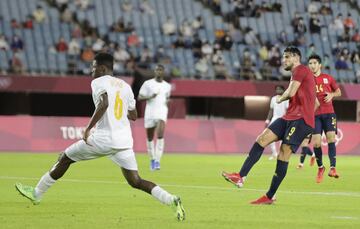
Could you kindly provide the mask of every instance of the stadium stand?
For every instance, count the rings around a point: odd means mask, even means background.
[[[117,55],[116,74],[128,74],[132,72],[135,65],[144,68],[151,68],[155,62],[162,62],[172,74],[182,78],[281,80],[289,76],[279,68],[281,50],[288,44],[297,44],[304,54],[304,59],[313,52],[327,57],[324,64],[327,70],[341,82],[360,83],[360,36],[357,28],[360,23],[359,10],[359,1],[349,1],[277,0],[264,2],[260,0],[197,0],[101,0],[63,1],[49,0],[45,1],[35,0],[1,0],[0,5],[0,33],[4,38],[0,37],[0,73],[25,72],[32,74],[43,74],[80,75],[89,73],[90,60],[95,53],[101,51],[116,52],[121,47]],[[165,34],[163,28],[169,17],[170,26],[175,27],[175,34]],[[23,48],[16,47],[13,36],[18,36],[23,43]],[[65,44],[58,45],[60,38],[64,38]],[[6,42],[8,47],[1,45]]]

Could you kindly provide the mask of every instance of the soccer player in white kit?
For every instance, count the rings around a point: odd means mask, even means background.
[[[152,171],[160,169],[160,161],[163,154],[165,142],[164,141],[164,131],[168,113],[168,104],[170,96],[171,90],[171,85],[163,79],[165,70],[163,65],[157,65],[154,70],[155,76],[153,79],[148,80],[144,82],[140,89],[138,99],[146,101],[146,105],[144,119],[144,127],[146,128],[147,138],[147,150],[150,157],[150,168]],[[154,140],[155,131],[156,131],[157,138],[155,145]]]
[[[289,105],[289,100],[284,101],[280,104],[276,103],[276,98],[284,93],[285,88],[281,85],[277,85],[275,88],[276,95],[271,98],[270,107],[270,108],[266,121],[265,120],[266,127],[276,120],[276,119],[280,118],[285,114],[287,109]],[[270,144],[272,154],[269,158],[269,160],[271,160],[277,158],[278,152],[276,148],[276,142],[274,142]]]
[[[65,174],[71,164],[80,161],[93,159],[105,156],[109,158],[122,169],[122,172],[128,183],[134,188],[139,189],[150,194],[164,204],[171,206],[175,209],[178,220],[185,220],[185,212],[182,206],[180,198],[169,193],[152,182],[143,179],[139,176],[137,164],[133,149],[133,139],[129,119],[135,121],[137,117],[134,95],[130,86],[123,80],[113,77],[113,64],[114,60],[112,55],[105,53],[100,53],[95,56],[92,67],[92,75],[95,79],[91,83],[92,95],[95,106],[95,110],[87,127],[84,133],[83,139],[73,144],[69,147],[61,154],[57,163],[53,166],[51,170],[43,175],[35,188],[20,183],[16,183],[15,187],[23,196],[31,200],[35,204],[39,204],[43,195],[55,182]],[[90,130],[95,127],[94,133],[90,133]]]

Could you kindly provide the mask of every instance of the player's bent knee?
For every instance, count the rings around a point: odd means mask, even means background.
[[[132,179],[129,181],[128,182],[131,187],[137,189],[141,189],[141,185],[142,179],[139,177],[135,177],[137,178]]]

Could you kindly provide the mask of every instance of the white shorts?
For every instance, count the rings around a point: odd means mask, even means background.
[[[115,163],[121,167],[130,170],[138,170],[137,162],[135,156],[133,149],[115,149],[105,146],[100,145],[95,143],[91,135],[88,139],[88,144],[86,144],[84,140],[80,140],[68,147],[65,151],[66,156],[70,158],[70,159],[74,161],[78,161],[89,160],[105,156],[107,156]]]
[[[162,119],[144,119],[144,127],[147,128],[152,128],[156,127],[159,122],[160,121],[164,121],[166,124],[166,120]]]

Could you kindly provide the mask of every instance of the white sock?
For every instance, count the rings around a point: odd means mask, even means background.
[[[276,148],[276,143],[274,142],[270,144],[270,147],[272,152],[272,156],[275,156],[275,158],[278,154]]]
[[[174,200],[174,196],[169,193],[160,187],[159,186],[155,186],[151,191],[152,196],[153,196],[157,199],[162,203],[168,205],[170,205]]]
[[[164,148],[164,138],[158,138],[156,142],[155,158],[155,160],[159,161],[160,163],[160,160],[163,154]]]
[[[38,183],[35,188],[35,196],[37,199],[41,199],[43,194],[57,181],[55,180],[50,176],[49,172],[48,172],[43,175]]]
[[[154,143],[153,139],[152,141],[147,140],[147,150],[149,155],[152,160],[156,159],[155,158],[155,154]]]

